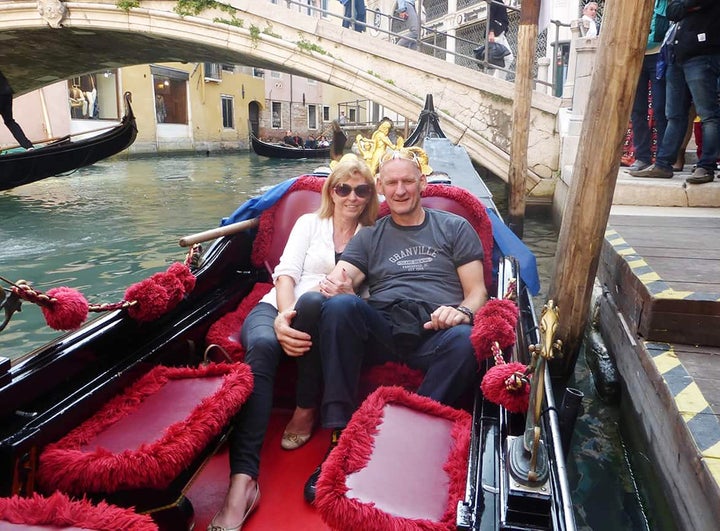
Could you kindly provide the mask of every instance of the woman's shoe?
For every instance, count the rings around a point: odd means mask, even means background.
[[[301,447],[308,442],[312,434],[302,435],[288,432],[284,432],[282,436],[281,443],[281,447],[286,450],[294,450]]]
[[[225,527],[214,524],[215,517],[214,516],[207,528],[207,531],[240,531],[245,522],[250,515],[257,507],[260,497],[259,485],[256,482],[255,493],[252,500],[249,505],[248,505],[241,521],[237,526],[231,527]]]

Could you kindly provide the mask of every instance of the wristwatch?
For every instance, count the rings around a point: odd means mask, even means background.
[[[474,313],[468,308],[465,306],[461,305],[457,307],[456,306],[456,310],[467,316],[469,318],[470,324],[472,324],[474,320]]]

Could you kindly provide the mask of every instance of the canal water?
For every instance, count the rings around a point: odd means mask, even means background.
[[[27,280],[42,292],[61,285],[79,289],[91,303],[120,302],[127,287],[184,258],[186,252],[178,244],[180,237],[218,226],[221,218],[231,213],[240,203],[288,177],[310,172],[323,161],[284,161],[261,158],[252,153],[208,156],[182,155],[127,159],[115,158],[65,176],[50,178],[0,194],[0,276],[12,281]],[[636,481],[629,456],[638,453],[628,449],[621,436],[621,416],[618,406],[602,403],[594,393],[591,374],[581,356],[573,385],[585,392],[584,409],[574,433],[568,464],[579,530],[621,530],[672,529],[665,518],[648,517],[657,513],[651,502],[646,501],[642,480]],[[40,309],[27,302],[0,336],[0,356],[16,359],[61,334],[46,327]],[[549,217],[530,213],[525,222],[525,241],[536,253],[543,283],[541,295],[535,300],[541,306],[555,255],[557,236]],[[502,211],[506,203],[504,183],[490,179],[488,183]]]

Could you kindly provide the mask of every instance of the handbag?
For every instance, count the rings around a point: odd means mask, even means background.
[[[493,65],[503,67],[504,65],[504,58],[512,52],[503,44],[496,42],[490,42],[488,48],[488,62]],[[481,61],[485,61],[485,45],[484,44],[473,49],[474,58]]]
[[[674,48],[674,43],[677,26],[677,22],[673,22],[665,34],[659,53],[656,65],[656,79],[661,79],[665,76],[666,70],[668,65],[674,63],[675,59]]]

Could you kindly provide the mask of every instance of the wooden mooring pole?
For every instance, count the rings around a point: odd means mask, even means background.
[[[564,380],[572,374],[587,321],[591,295],[619,169],[623,137],[626,131],[648,35],[650,18],[654,4],[654,0],[608,0],[605,5],[599,43],[591,82],[587,108],[584,115],[578,151],[573,168],[572,177],[559,235],[554,272],[549,289],[549,298],[556,302],[560,315],[557,337],[563,341],[564,358],[551,362],[551,373],[554,379]]]
[[[523,0],[521,8],[518,41],[518,55],[516,65],[516,74],[514,88],[514,101],[512,111],[512,121],[510,162],[508,178],[509,188],[508,225],[517,236],[523,238],[524,226],[527,165],[527,153],[531,104],[533,88],[533,78],[532,71],[534,62],[538,31],[538,22],[540,7],[540,0]]]

